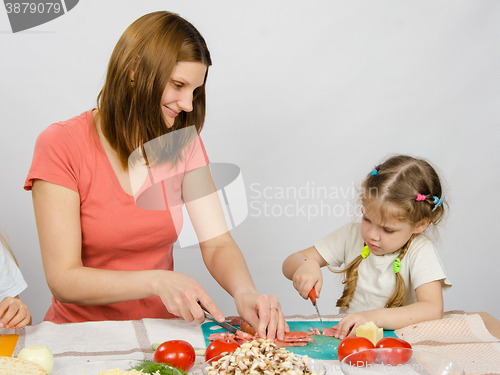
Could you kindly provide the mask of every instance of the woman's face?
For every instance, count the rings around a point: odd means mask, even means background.
[[[176,63],[169,81],[164,90],[161,100],[161,107],[168,127],[173,126],[175,118],[181,111],[190,112],[193,110],[193,94],[195,89],[203,85],[207,69],[205,64],[198,62],[192,62],[180,61]]]

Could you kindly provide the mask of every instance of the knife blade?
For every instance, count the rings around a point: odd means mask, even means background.
[[[203,311],[204,311],[205,317],[206,319],[210,320],[221,327],[234,334],[236,334],[236,333],[238,329],[235,327],[225,322],[218,322],[202,305],[200,305]]]
[[[322,318],[318,308],[316,299],[317,297],[314,287],[313,287],[309,293],[308,295],[313,305],[316,309],[318,315],[322,326],[322,336],[324,333],[324,326]]]

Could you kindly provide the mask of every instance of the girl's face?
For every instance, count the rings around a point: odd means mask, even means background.
[[[164,90],[161,100],[161,108],[168,127],[173,126],[175,118],[181,111],[190,112],[193,110],[193,94],[195,89],[203,85],[207,68],[205,64],[198,62],[193,62],[179,61],[174,68],[171,77]]]
[[[361,227],[361,233],[362,237],[369,248],[371,253],[375,255],[382,255],[394,252],[402,248],[410,238],[412,234],[421,233],[428,226],[428,221],[424,219],[415,226],[410,223],[399,220],[397,214],[399,211],[398,207],[390,203],[385,203],[383,209],[387,212],[395,213],[382,221],[379,207],[368,204],[363,204],[363,215]]]

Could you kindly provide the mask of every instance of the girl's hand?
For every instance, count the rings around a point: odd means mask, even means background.
[[[31,322],[31,316],[27,307],[18,297],[5,297],[0,303],[0,328],[13,329],[17,329],[21,328],[25,326]]]
[[[294,253],[285,259],[282,268],[284,276],[293,281],[293,285],[295,288],[304,299],[307,299],[310,291],[314,286],[318,299],[319,297],[323,282],[321,268],[328,265],[324,258],[320,254],[314,246],[310,247],[310,248]]]
[[[323,281],[320,266],[316,260],[309,258],[305,258],[299,265],[293,275],[292,279],[294,287],[304,299],[308,299],[308,295],[312,288],[315,288],[317,296],[319,297],[322,286]]]
[[[289,328],[284,318],[278,298],[273,295],[265,295],[254,292],[247,292],[235,296],[235,301],[239,315],[247,322],[256,329],[258,336],[272,340],[276,338],[280,340],[284,340],[284,332],[288,332]]]
[[[164,277],[160,279],[155,287],[157,296],[159,296],[169,312],[177,316],[181,317],[188,322],[194,321],[199,324],[204,323],[205,316],[200,304],[204,306],[217,321],[223,322],[225,318],[221,311],[217,307],[215,303],[206,292],[202,286],[194,279],[182,273],[171,271],[165,271]]]
[[[354,313],[346,315],[345,317],[340,320],[338,325],[336,326],[337,332],[335,333],[335,337],[340,339],[344,339],[346,337],[355,336],[356,332],[356,328],[370,321],[375,320],[369,316],[369,311],[366,312]]]

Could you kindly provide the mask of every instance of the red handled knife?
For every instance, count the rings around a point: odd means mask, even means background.
[[[313,305],[316,309],[318,315],[322,326],[322,333],[323,335],[324,327],[324,326],[322,318],[317,305],[316,299],[317,297],[314,287],[313,287],[309,293],[308,295]]]

